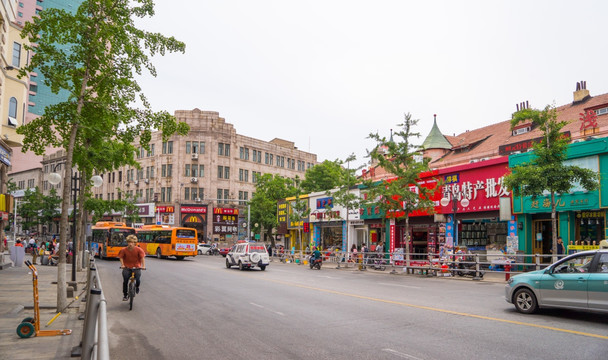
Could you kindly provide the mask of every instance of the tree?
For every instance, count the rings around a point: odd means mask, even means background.
[[[265,230],[271,241],[273,248],[275,245],[275,240],[272,236],[272,232],[277,226],[277,202],[291,196],[294,196],[293,180],[279,175],[268,174],[264,174],[257,179],[256,190],[250,201],[251,219],[251,223],[259,223]]]
[[[49,196],[44,196],[37,186],[35,189],[27,189],[24,194],[23,198],[18,209],[18,216],[21,217],[21,226],[23,230],[38,231],[40,225],[49,225],[59,214],[58,209],[61,199],[57,196],[54,188],[51,189]]]
[[[98,221],[106,214],[117,212],[121,212],[127,220],[128,223],[136,222],[140,220],[138,209],[140,208],[135,205],[135,200],[132,196],[126,195],[124,200],[107,200],[90,198],[86,200],[85,207],[88,211],[92,212],[92,222],[94,223]]]
[[[337,159],[333,161],[326,160],[308,169],[305,174],[305,178],[302,182],[301,187],[307,193],[330,190],[338,186],[339,184],[339,179],[344,178],[344,171],[341,161]]]
[[[161,129],[165,138],[174,133],[183,134],[189,130],[186,124],[178,124],[173,117],[166,112],[153,112],[134,77],[145,69],[156,76],[155,69],[149,58],[156,54],[163,55],[167,52],[184,51],[184,44],[171,37],[144,31],[135,27],[133,18],[151,16],[155,13],[153,0],[84,0],[74,14],[58,9],[48,9],[41,11],[38,18],[24,26],[22,37],[29,39],[33,46],[26,46],[34,55],[29,65],[20,70],[20,76],[24,77],[33,70],[42,74],[45,82],[56,93],[65,89],[69,94],[68,100],[46,107],[44,115],[19,128],[18,133],[24,135],[23,151],[31,150],[38,155],[44,154],[44,148],[49,145],[66,149],[66,155],[63,180],[59,251],[57,308],[61,311],[67,304],[65,274],[66,247],[68,231],[68,208],[70,196],[70,181],[72,169],[76,163],[81,176],[81,185],[86,189],[95,170],[102,171],[133,160],[134,155],[129,146],[138,135],[143,146],[147,146],[153,129]],[[91,154],[101,154],[104,158],[98,156],[91,158]],[[141,103],[139,107],[132,105],[137,101]],[[89,192],[82,191],[83,196]]]
[[[419,120],[413,120],[410,113],[405,113],[404,122],[396,125],[403,130],[396,131],[393,135],[402,139],[400,142],[394,142],[392,136],[388,141],[385,137],[381,137],[376,133],[369,134],[369,138],[376,140],[378,144],[369,154],[372,159],[377,161],[379,166],[395,176],[395,178],[378,182],[369,180],[364,183],[368,190],[368,202],[378,207],[388,218],[405,219],[406,249],[406,260],[409,267],[410,240],[409,215],[415,211],[430,211],[434,210],[434,203],[430,198],[437,188],[429,188],[421,186],[418,182],[420,174],[429,170],[429,163],[430,159],[422,157],[422,147],[411,144],[411,138],[421,135],[412,131],[417,124]]]
[[[523,109],[513,114],[511,122],[512,129],[521,123],[531,121],[534,126],[539,128],[543,134],[542,139],[533,145],[534,153],[531,161],[511,168],[509,174],[504,177],[504,184],[516,197],[526,196],[537,197],[548,191],[550,196],[552,229],[552,245],[553,261],[557,260],[557,238],[556,197],[569,191],[574,183],[578,183],[585,189],[589,191],[596,189],[598,185],[598,175],[591,170],[578,167],[564,165],[567,155],[569,139],[565,138],[560,131],[569,122],[557,120],[557,112],[554,107],[546,106],[544,110],[528,109]]]

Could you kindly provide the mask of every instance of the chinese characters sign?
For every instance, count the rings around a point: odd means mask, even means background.
[[[460,171],[458,174],[448,174],[445,178],[445,183],[442,188],[442,198],[447,198],[451,202],[446,206],[442,208],[442,213],[452,213],[452,199],[458,199],[457,208],[457,212],[469,212],[490,211],[499,209],[499,199],[502,197],[509,197],[511,194],[503,183],[504,176],[507,172],[507,164],[503,163],[486,167],[480,172],[481,168]],[[463,207],[459,201],[463,199],[469,200],[469,206]],[[448,180],[452,180],[451,184]]]
[[[214,208],[213,215],[213,234],[236,234],[238,231],[238,209],[228,208]]]

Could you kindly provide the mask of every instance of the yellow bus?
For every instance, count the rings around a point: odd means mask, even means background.
[[[165,258],[173,255],[176,259],[181,260],[188,256],[197,256],[197,232],[195,228],[177,227],[173,227],[165,225],[145,225],[136,230],[138,239],[138,246],[143,249],[146,255],[156,256],[158,258]]]
[[[136,235],[135,228],[127,226],[125,223],[119,222],[97,222],[92,228],[91,252],[100,259],[111,258],[117,258],[118,254],[121,249],[126,247],[126,237],[131,234]]]

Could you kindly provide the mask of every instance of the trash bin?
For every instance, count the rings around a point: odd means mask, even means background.
[[[49,256],[47,255],[42,255],[41,258],[41,264],[44,265],[48,265],[49,263]]]

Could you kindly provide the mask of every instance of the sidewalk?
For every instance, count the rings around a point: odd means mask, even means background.
[[[25,317],[34,317],[33,284],[31,270],[24,264],[20,267],[4,267],[0,272],[0,360],[9,359],[70,359],[72,348],[80,344],[82,334],[83,320],[78,320],[79,313],[84,310],[85,303],[81,301],[81,295],[86,279],[86,271],[77,272],[78,289],[74,292],[79,298],[52,323],[47,328],[46,324],[56,315],[57,293],[57,267],[37,265],[40,317],[40,330],[54,330],[71,329],[72,333],[68,335],[48,336],[20,338],[16,331],[17,327]],[[66,264],[66,279],[71,281],[71,264]],[[7,253],[3,260],[10,262]],[[26,259],[31,261],[31,256],[27,255]],[[72,302],[73,298],[68,298],[68,303]]]

